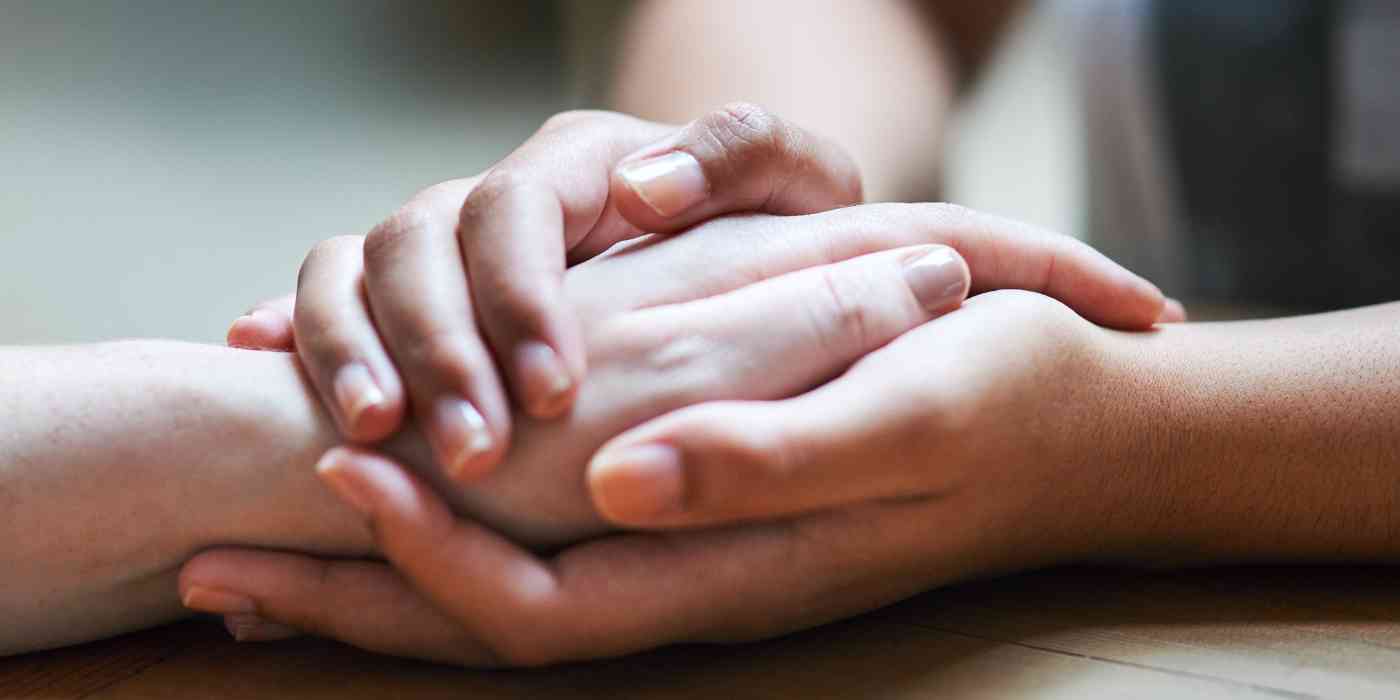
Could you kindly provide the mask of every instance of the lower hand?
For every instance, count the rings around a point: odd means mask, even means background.
[[[382,552],[394,564],[317,560],[289,554],[231,550],[202,555],[186,566],[181,585],[236,579],[257,604],[258,616],[241,621],[246,638],[265,638],[299,630],[333,637],[372,650],[472,665],[532,665],[620,654],[676,642],[745,640],[770,636],[854,614],[951,581],[1049,564],[1099,558],[1130,541],[1150,476],[1120,456],[1128,439],[1113,408],[1114,334],[1089,324],[1057,302],[1026,292],[997,292],[971,299],[963,309],[923,325],[863,358],[841,377],[805,395],[776,402],[723,402],[684,409],[617,437],[597,458],[589,478],[602,511],[618,522],[663,530],[604,537],[541,559],[480,525],[457,519],[425,483],[385,459],[354,451],[338,454],[332,483],[370,519]],[[646,482],[669,467],[628,471],[613,457],[628,447],[657,443],[675,451],[682,479],[679,492]],[[647,508],[648,497],[677,493],[681,507]],[[686,525],[731,523],[699,531]]]

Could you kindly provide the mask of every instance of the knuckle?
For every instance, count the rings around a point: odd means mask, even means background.
[[[531,180],[529,176],[517,169],[518,166],[501,165],[491,170],[482,180],[466,199],[462,208],[461,217],[464,222],[478,220],[484,217],[489,211],[526,187]],[[464,230],[472,228],[464,226]]]
[[[406,371],[413,371],[439,378],[454,378],[465,379],[470,363],[470,356],[460,334],[442,330],[423,332],[404,343],[403,362]]]
[[[608,120],[616,114],[601,110],[575,109],[557,113],[547,118],[540,128],[539,133],[551,133],[571,128],[577,125]]]
[[[849,353],[851,348],[861,349],[868,348],[875,337],[877,319],[866,300],[870,297],[870,290],[857,283],[853,277],[841,273],[833,266],[816,271],[819,294],[810,311],[816,340],[830,355],[843,356]]]
[[[707,115],[700,123],[705,131],[719,146],[722,161],[731,174],[735,174],[741,167],[761,164],[769,166],[787,166],[799,159],[801,136],[789,123],[757,105],[741,102],[729,104]]]
[[[426,235],[431,231],[434,218],[433,212],[424,204],[412,200],[374,227],[365,238],[364,249],[366,264],[376,264],[392,259],[410,239]]]
[[[784,440],[777,430],[757,423],[729,438],[725,459],[742,468],[746,471],[772,481],[789,481],[797,475],[804,460],[800,448],[793,440]]]
[[[751,375],[751,370],[735,367],[722,341],[683,319],[658,323],[648,314],[616,317],[599,324],[590,334],[590,342],[602,352],[622,360],[616,365],[624,369],[629,384],[652,387],[662,405],[674,407],[686,406],[735,394],[735,386]]]

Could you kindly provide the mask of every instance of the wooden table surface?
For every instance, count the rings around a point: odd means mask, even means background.
[[[472,697],[495,698],[651,697],[1070,698],[1305,698],[1400,698],[1400,568],[1240,568],[1171,573],[1082,569],[1049,571],[943,589],[856,619],[768,642],[736,646],[679,647],[618,660],[532,671],[480,672],[376,656],[318,639],[236,645],[213,620],[193,621],[75,648],[0,659],[0,697],[79,698],[248,698]]]

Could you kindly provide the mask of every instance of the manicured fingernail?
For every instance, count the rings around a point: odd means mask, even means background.
[[[597,507],[602,514],[612,520],[627,523],[642,523],[659,516],[678,511],[683,507],[684,491],[685,487],[682,460],[676,448],[660,444],[647,444],[604,450],[595,456],[589,466],[588,477],[589,486]]]
[[[256,612],[256,605],[252,598],[245,595],[224,589],[196,585],[192,585],[185,591],[182,602],[185,607],[196,611],[222,615],[237,614],[252,614]]]
[[[353,362],[344,366],[337,372],[333,384],[333,391],[345,422],[346,433],[353,433],[361,416],[367,410],[384,404],[386,397],[375,381],[369,370],[361,363]]]
[[[343,448],[337,447],[327,451],[317,463],[315,469],[324,482],[328,484],[338,497],[364,516],[369,517],[373,511],[373,502],[360,481],[347,471],[346,466],[347,460],[352,458],[352,454]]]
[[[663,155],[620,165],[618,171],[620,177],[652,210],[662,217],[673,217],[689,209],[704,200],[709,195],[709,186],[702,167],[696,158],[686,152],[674,151]]]
[[[556,352],[548,345],[534,340],[519,345],[516,357],[517,365],[524,388],[524,393],[530,412],[537,417],[553,417],[566,408],[566,403],[573,386],[573,380]]]
[[[459,482],[476,477],[479,457],[491,451],[494,445],[494,439],[482,415],[471,403],[458,399],[445,398],[436,403],[434,420],[442,464],[449,477]]]
[[[961,257],[951,248],[944,246],[937,246],[928,251],[906,260],[904,264],[905,280],[922,306],[930,313],[936,314],[948,311],[958,306],[966,296],[970,285],[970,277],[968,269]]]
[[[293,628],[267,621],[257,615],[245,614],[234,614],[224,616],[224,627],[237,642],[249,642],[272,641],[284,639],[300,634]]]

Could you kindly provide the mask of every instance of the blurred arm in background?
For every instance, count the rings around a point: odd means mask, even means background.
[[[869,201],[936,199],[945,125],[960,88],[972,80],[1023,3],[1018,0],[952,0],[843,2],[839,0],[774,0],[767,2],[646,0],[633,11],[620,36],[609,102],[616,110],[664,122],[686,122],[726,102],[750,101],[831,139],[851,153],[861,169]]]

